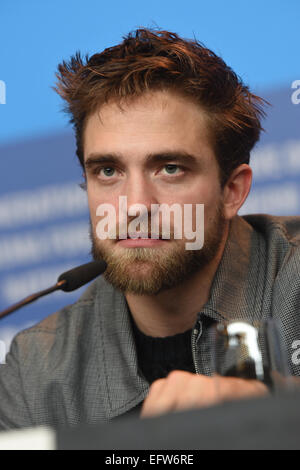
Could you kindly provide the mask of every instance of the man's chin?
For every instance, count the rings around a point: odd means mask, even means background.
[[[124,266],[122,270],[123,276],[127,277],[133,280],[141,280],[148,277],[154,277],[156,269],[152,262],[150,260],[144,261],[138,261],[134,260]]]
[[[162,286],[155,272],[155,269],[148,263],[134,263],[132,265],[127,267],[121,271],[113,268],[105,271],[104,276],[107,281],[116,288],[124,293],[129,293],[139,295],[155,295],[162,290]]]

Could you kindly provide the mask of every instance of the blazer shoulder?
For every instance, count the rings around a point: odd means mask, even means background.
[[[74,323],[78,322],[83,315],[83,313],[92,308],[93,308],[98,290],[101,289],[105,289],[104,279],[99,277],[95,281],[91,282],[78,299],[73,304],[68,304],[57,311],[49,315],[36,324],[18,333],[17,336],[28,335],[41,332],[53,334],[67,327],[70,322]]]
[[[266,214],[250,214],[243,216],[243,219],[252,225],[254,229],[256,229],[263,233],[267,238],[271,238],[275,234],[288,243],[296,246],[300,246],[300,216],[277,216]]]
[[[89,335],[92,334],[95,317],[95,308],[96,294],[101,284],[100,279],[95,279],[97,280],[90,284],[77,301],[62,308],[46,317],[38,323],[26,329],[21,331],[14,337],[13,342],[21,353],[20,358],[21,362],[25,364],[32,357],[39,361],[50,355],[51,357],[62,354],[68,349],[72,350],[81,338],[84,337],[88,340]]]

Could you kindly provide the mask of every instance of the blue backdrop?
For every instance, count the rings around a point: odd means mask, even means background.
[[[264,2],[240,0],[206,2],[199,0],[183,2],[170,1],[145,3],[135,1],[110,3],[99,1],[72,2],[2,1],[0,8],[0,169],[1,175],[0,198],[0,310],[33,292],[54,284],[58,275],[66,269],[90,260],[90,244],[88,234],[88,213],[85,193],[77,186],[81,181],[81,171],[75,156],[74,139],[66,118],[61,112],[62,103],[50,87],[54,84],[56,65],[78,50],[91,54],[119,42],[125,33],[140,26],[155,26],[177,32],[184,37],[195,37],[225,59],[252,89],[271,103],[264,126],[266,130],[251,157],[254,174],[254,181],[251,194],[240,213],[263,212],[281,215],[300,214],[300,80],[298,41],[298,19],[300,15],[300,4],[297,0]],[[8,345],[16,332],[38,321],[64,305],[75,301],[80,294],[79,290],[71,294],[56,293],[33,304],[3,320],[0,327],[0,339]]]

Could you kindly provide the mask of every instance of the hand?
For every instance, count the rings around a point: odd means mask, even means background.
[[[249,380],[227,377],[209,377],[188,372],[176,370],[170,373],[166,378],[157,380],[150,386],[149,393],[143,404],[141,413],[141,417],[149,417],[175,411],[211,406],[226,401],[264,395],[268,393],[267,387],[261,382],[254,380]]]

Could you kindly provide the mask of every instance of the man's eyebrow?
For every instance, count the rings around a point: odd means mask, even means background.
[[[87,168],[95,164],[100,163],[118,163],[122,161],[122,157],[117,154],[112,153],[110,154],[95,153],[91,153],[87,158],[85,162],[84,161],[84,166]]]
[[[196,156],[184,151],[164,151],[166,152],[152,153],[147,155],[146,160],[146,165],[148,164],[149,165],[157,163],[162,163],[172,161],[185,164],[195,165],[200,162],[199,161],[199,157],[197,158]]]
[[[201,158],[187,152],[183,151],[162,151],[164,152],[151,153],[146,156],[145,163],[146,166],[150,166],[157,163],[164,163],[172,161],[180,163],[192,165],[196,165],[200,163]],[[115,153],[91,153],[87,158],[85,162],[85,167],[87,168],[95,164],[103,163],[112,164],[124,163],[124,160],[121,154]]]

